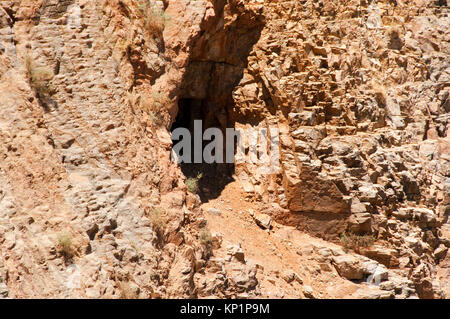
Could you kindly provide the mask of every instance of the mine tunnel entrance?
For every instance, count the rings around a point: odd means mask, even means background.
[[[264,25],[264,17],[260,11],[246,8],[242,11],[230,8],[231,12],[224,10],[226,1],[213,2],[215,15],[209,22],[208,27],[201,31],[192,46],[189,62],[186,66],[183,80],[180,86],[178,112],[172,127],[173,149],[177,151],[177,145],[181,140],[174,131],[178,128],[183,128],[191,133],[189,137],[192,151],[190,155],[190,161],[178,163],[187,179],[194,179],[202,175],[198,180],[198,194],[203,202],[219,197],[225,186],[232,181],[235,169],[234,164],[234,156],[236,141],[226,139],[226,128],[235,128],[235,123],[238,119],[235,113],[235,100],[232,94],[243,77],[244,71],[247,67],[250,52],[259,39]],[[220,131],[223,139],[222,150],[224,162],[191,161],[199,151],[194,152],[195,144],[199,142],[202,151],[207,149],[215,138],[202,140],[195,137],[194,127],[199,119],[202,124],[200,135],[209,129],[215,128],[215,132]],[[226,15],[233,14],[233,21],[228,21]]]
[[[208,101],[201,99],[183,98],[179,100],[177,117],[171,128],[172,133],[178,128],[184,128],[190,131],[189,140],[191,147],[191,154],[189,162],[183,162],[179,164],[182,171],[185,176],[187,181],[193,182],[199,187],[195,191],[200,197],[203,202],[219,197],[225,186],[233,180],[234,168],[234,163],[225,163],[226,155],[225,126],[230,127],[235,127],[232,123],[224,122],[220,123],[212,108],[208,107]],[[200,140],[195,138],[194,123],[197,119],[201,121],[201,136],[209,128],[215,128],[220,129],[224,137],[223,146],[223,153],[224,163],[219,163],[215,162],[211,163],[206,163],[202,157],[201,163],[195,163],[194,150],[195,144]],[[207,140],[200,139],[202,153],[205,146],[211,143],[215,139]],[[173,141],[174,145],[181,142],[181,138]],[[182,150],[180,153],[181,156],[185,155]],[[192,189],[192,184],[187,186]],[[215,150],[211,153],[215,156]]]

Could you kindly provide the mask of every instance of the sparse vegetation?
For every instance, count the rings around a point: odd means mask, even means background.
[[[59,233],[57,236],[57,248],[59,252],[65,259],[69,259],[73,257],[75,253],[75,250],[73,245],[73,241],[71,235],[67,233]]]
[[[202,228],[201,228],[199,232],[199,242],[203,245],[207,246],[208,247],[212,245],[212,236],[208,228],[206,226]]]
[[[186,179],[185,184],[187,187],[188,191],[195,194],[198,193],[199,189],[199,185],[198,184],[199,180],[203,177],[203,174],[202,173],[198,173],[196,177],[190,177]]]
[[[372,246],[376,239],[373,235],[360,235],[352,233],[348,233],[344,232],[345,233],[341,234],[340,240],[343,246],[347,249],[351,249],[358,253],[361,248],[369,247]]]
[[[155,93],[147,94],[148,93],[141,94],[137,93],[134,89],[134,91],[128,93],[127,97],[130,104],[133,108],[137,107],[147,113],[154,124],[159,125],[163,123],[163,117],[166,112],[166,106],[171,102],[164,94],[153,92]]]
[[[138,11],[144,22],[144,28],[152,34],[157,35],[161,35],[165,27],[167,20],[167,18],[163,10],[160,9],[148,0],[138,0]]]
[[[29,54],[25,58],[25,64],[26,68],[27,76],[30,82],[31,87],[35,90],[36,94],[41,98],[53,94],[54,88],[52,84],[50,83],[54,76],[53,71],[49,68],[44,66],[40,66]]]
[[[170,100],[167,96],[158,92],[153,92],[149,95],[143,96],[142,106],[144,110],[148,112],[152,112],[157,113],[163,111],[171,101]]]
[[[154,124],[158,124],[160,122],[160,118],[153,112],[152,111],[150,112],[149,113],[150,118]]]
[[[155,232],[157,233],[158,237],[161,237],[164,233],[166,222],[165,214],[164,211],[158,208],[154,208],[148,216],[149,219]]]
[[[138,106],[139,98],[140,96],[134,91],[130,92],[126,92],[126,97],[130,106],[134,108],[134,107]]]

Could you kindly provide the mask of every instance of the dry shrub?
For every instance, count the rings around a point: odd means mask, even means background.
[[[59,233],[57,236],[57,248],[59,253],[67,260],[72,258],[75,254],[75,249],[73,243],[72,236],[68,233]]]
[[[133,108],[135,107],[139,108],[148,114],[154,124],[161,125],[163,121],[164,114],[167,113],[167,107],[171,102],[169,98],[165,95],[160,93],[154,92],[150,94],[144,93],[145,94],[140,94],[135,91],[127,93],[127,97],[130,104]]]
[[[145,111],[150,112],[154,112],[156,113],[164,111],[170,103],[171,102],[169,98],[164,94],[157,92],[153,92],[149,95],[144,95],[141,104],[142,102],[142,107]]]
[[[189,192],[194,193],[194,194],[198,193],[199,189],[198,181],[201,179],[203,175],[202,173],[198,173],[196,177],[190,177],[186,179],[185,184]]]
[[[369,247],[373,245],[376,239],[373,235],[358,235],[353,233],[349,233],[343,232],[345,233],[341,234],[340,240],[343,246],[347,249],[351,249],[355,251],[355,252],[359,252],[361,248],[364,248]]]
[[[139,95],[134,91],[130,92],[126,92],[126,97],[130,106],[134,108],[138,106],[140,95]]]
[[[205,226],[199,230],[199,242],[204,245],[208,247],[210,247],[212,244],[212,236],[208,228]]]
[[[159,9],[158,7],[154,5],[148,0],[138,0],[138,11],[140,16],[144,22],[144,28],[152,34],[157,35],[161,35],[165,27],[167,18],[163,10]]]
[[[142,96],[141,103],[141,107],[144,111],[148,113],[154,124],[161,125],[164,123],[164,116],[167,112],[167,107],[171,102],[169,98],[164,94],[156,92],[152,92],[151,94]]]
[[[40,98],[54,94],[54,86],[50,83],[54,76],[53,71],[49,68],[44,66],[40,66],[29,54],[25,58],[25,63],[27,75],[31,86],[35,91]]]
[[[152,225],[153,229],[156,233],[159,238],[161,238],[164,233],[165,229],[166,221],[165,212],[161,209],[157,208],[154,208],[148,216]]]

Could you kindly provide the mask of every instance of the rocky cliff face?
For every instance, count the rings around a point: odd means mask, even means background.
[[[448,125],[450,112],[449,9],[445,1],[366,1],[184,0],[146,1],[29,0],[0,2],[0,294],[5,297],[171,298],[190,297],[272,297],[443,298],[449,295],[449,155]],[[276,127],[280,133],[280,172],[265,175],[257,164],[181,167],[170,161],[172,127],[190,126],[193,119],[202,119],[208,127],[265,128]],[[198,196],[187,189],[184,177],[203,171]]]
[[[422,297],[431,295],[432,280],[422,274],[431,272],[448,244],[448,234],[438,228],[447,223],[449,202],[448,166],[449,78],[448,7],[419,1],[391,2],[349,1],[345,3],[294,1],[268,3],[265,11],[267,23],[249,58],[249,65],[233,94],[235,101],[234,116],[239,125],[246,125],[255,118],[260,126],[278,125],[281,135],[281,173],[272,177],[254,175],[255,167],[238,167],[238,176],[250,182],[249,192],[257,199],[269,203],[267,211],[282,223],[292,225],[326,239],[331,239],[346,230],[359,234],[373,233],[381,244],[396,251],[388,260],[383,262],[383,253],[368,249],[364,254],[391,267],[409,268]]]

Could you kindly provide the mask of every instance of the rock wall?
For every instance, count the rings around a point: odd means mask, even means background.
[[[239,164],[234,172],[251,200],[265,204],[264,212],[282,224],[291,225],[325,239],[334,240],[345,231],[376,236],[379,246],[360,252],[390,268],[405,269],[419,297],[443,297],[434,267],[444,258],[449,245],[449,141],[447,136],[449,107],[449,8],[440,1],[376,1],[168,0],[151,2],[132,0],[95,1],[79,0],[1,1],[0,7],[0,295],[16,298],[45,297],[120,298],[199,297],[231,297],[246,291],[248,297],[259,296],[255,269],[231,259],[224,265],[211,259],[212,249],[198,238],[204,224],[199,197],[187,191],[181,169],[169,160],[171,148],[170,127],[177,117],[179,99],[205,100],[209,117],[225,127],[278,127],[280,134],[281,172],[270,175],[259,174],[257,165]],[[70,238],[71,252],[65,251],[62,238]],[[348,260],[337,260],[337,269]]]
[[[171,143],[169,134],[164,127],[156,125],[151,113],[139,106],[155,92],[146,93],[150,86],[156,91],[160,82],[168,82],[164,87],[170,94],[170,78],[176,78],[178,71],[166,72],[176,61],[167,62],[170,56],[162,51],[163,39],[144,30],[135,2],[107,1],[31,1],[2,1],[2,43],[8,44],[1,56],[1,139],[0,189],[2,278],[9,288],[9,296],[22,298],[37,297],[119,297],[125,294],[144,297],[172,296],[189,297],[195,294],[192,279],[196,262],[200,264],[205,248],[196,243],[196,231],[197,199],[186,192],[181,173],[169,160]],[[29,56],[36,68],[52,69],[51,85],[55,89],[50,95],[34,88],[27,77],[26,60]],[[71,237],[75,251],[72,260],[65,260],[58,250],[58,236],[62,233]],[[151,223],[151,215],[156,207],[163,207],[167,224],[162,235],[157,233]],[[75,15],[73,24],[69,23],[73,11]],[[160,249],[160,240],[167,244]]]
[[[386,246],[396,250],[396,261],[390,266],[432,270],[442,252],[449,245],[448,234],[441,231],[439,226],[448,227],[449,201],[449,143],[448,134],[449,110],[449,39],[447,30],[449,23],[449,8],[445,5],[430,1],[265,1],[264,12],[267,22],[260,39],[253,49],[242,80],[233,92],[235,104],[233,115],[238,125],[245,127],[249,125],[264,127],[277,126],[280,132],[281,172],[270,176],[254,174],[256,166],[244,164],[237,168],[237,175],[248,184],[249,196],[268,203],[267,212],[283,223],[292,225],[327,239],[335,238],[345,231],[360,234],[372,234]],[[432,286],[419,275],[416,279],[417,286]],[[433,292],[423,291],[420,296],[431,296]]]

